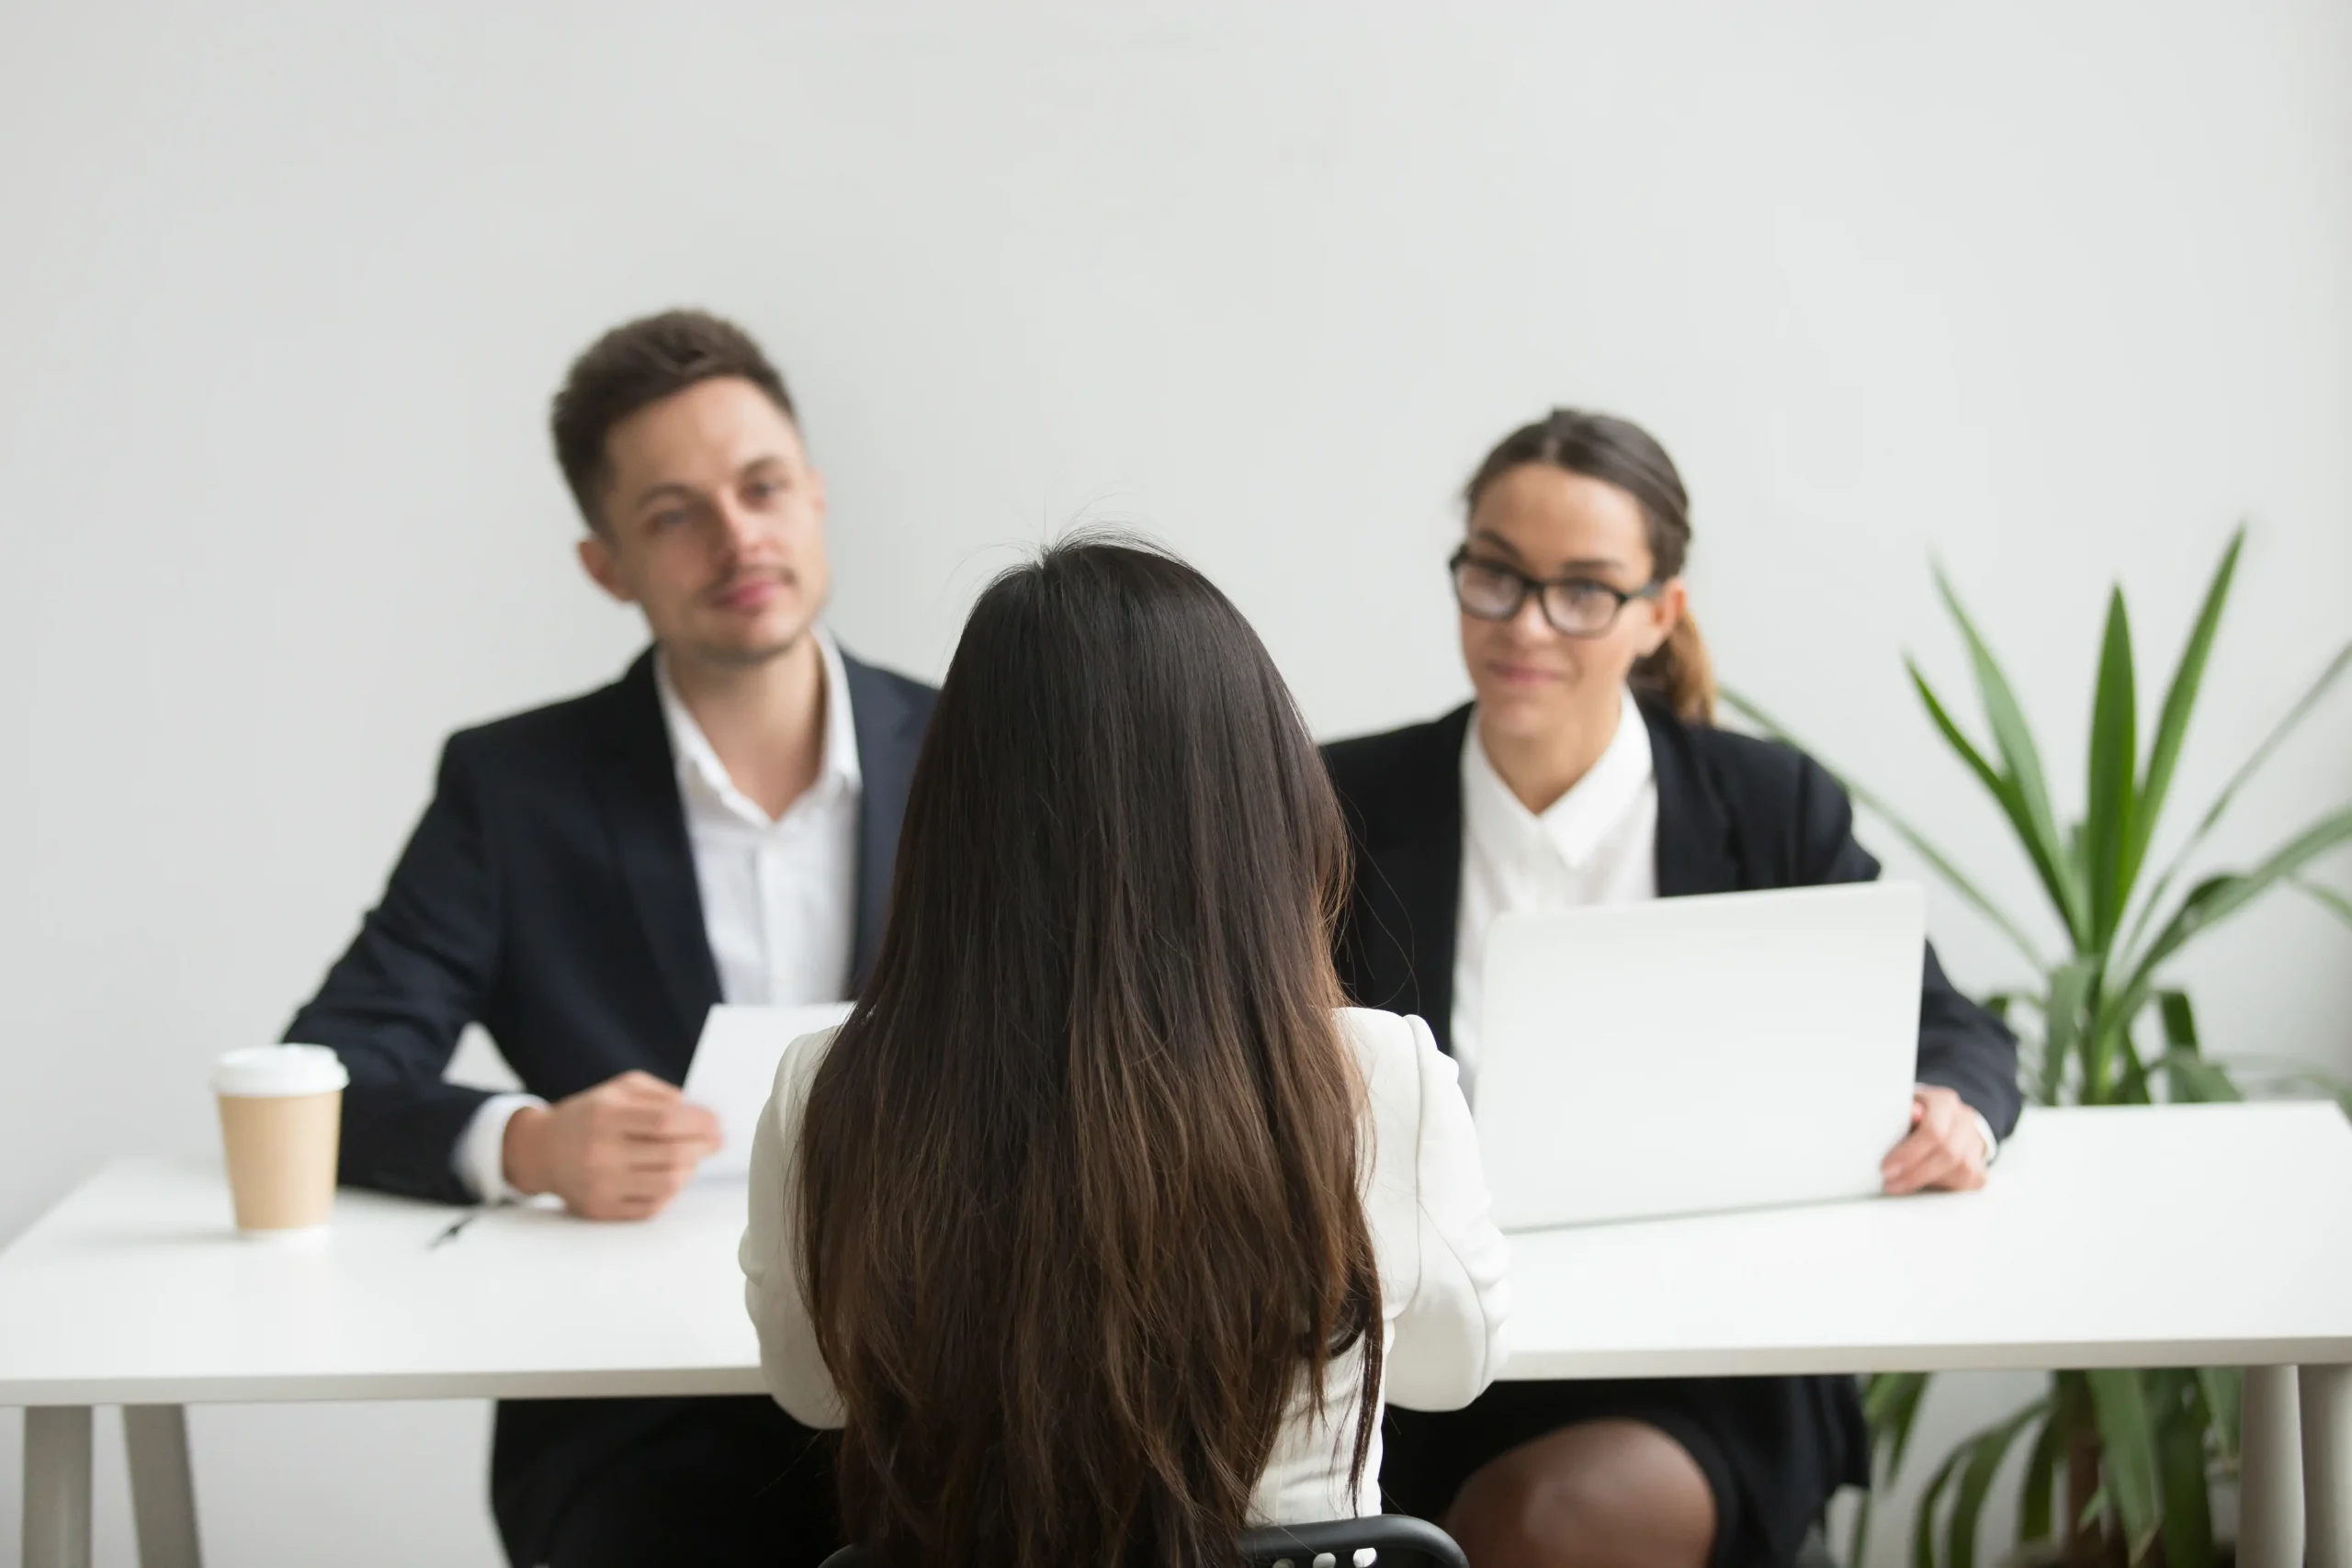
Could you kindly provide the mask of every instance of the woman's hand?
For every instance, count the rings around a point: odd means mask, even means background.
[[[1901,1195],[1931,1190],[1967,1190],[1982,1187],[1985,1183],[1990,1152],[1981,1120],[1952,1089],[1925,1085],[1916,1088],[1911,1112],[1912,1131],[1883,1161],[1882,1173],[1887,1194]]]

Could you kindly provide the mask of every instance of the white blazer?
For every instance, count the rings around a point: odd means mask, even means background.
[[[1422,1020],[1351,1008],[1340,1012],[1341,1035],[1355,1055],[1367,1086],[1372,1152],[1363,1200],[1381,1278],[1385,1337],[1385,1398],[1418,1410],[1459,1408],[1483,1392],[1502,1366],[1508,1299],[1506,1244],[1489,1217],[1490,1203],[1469,1112],[1452,1060],[1439,1051]],[[800,1283],[797,1210],[790,1190],[795,1149],[810,1085],[832,1037],[830,1032],[794,1041],[779,1063],[775,1090],[755,1134],[751,1167],[748,1227],[740,1250],[748,1308],[759,1336],[765,1384],[784,1410],[808,1427],[839,1427],[845,1420],[840,1396],[819,1352]],[[1296,1523],[1377,1513],[1380,1440],[1375,1429],[1360,1495],[1350,1496],[1347,1483],[1364,1359],[1360,1345],[1324,1368],[1320,1418],[1311,1387],[1302,1381],[1252,1499],[1251,1523]]]

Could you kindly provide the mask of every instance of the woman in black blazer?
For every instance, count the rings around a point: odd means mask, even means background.
[[[1873,879],[1880,868],[1852,836],[1849,798],[1824,769],[1797,750],[1713,728],[1713,681],[1680,580],[1690,539],[1687,493],[1658,443],[1627,421],[1558,410],[1503,440],[1466,486],[1467,536],[1451,562],[1475,703],[1435,721],[1329,746],[1326,756],[1353,833],[1356,877],[1339,952],[1341,977],[1358,1003],[1423,1016],[1474,1091],[1485,924],[1503,911]],[[1476,1564],[1736,1568],[1788,1562],[1837,1486],[1868,1482],[1868,1441],[1851,1378],[1756,1378],[1498,1383],[1466,1410],[1435,1415],[1393,1410],[1383,1485],[1396,1507],[1443,1520]],[[1931,949],[1925,951],[1915,1126],[1883,1168],[1890,1192],[1976,1187],[2018,1111],[2015,1038],[1947,981]]]

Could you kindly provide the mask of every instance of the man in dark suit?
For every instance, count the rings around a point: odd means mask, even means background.
[[[577,698],[456,734],[446,746],[434,796],[374,910],[287,1037],[334,1046],[348,1066],[340,1173],[345,1182],[452,1203],[552,1193],[589,1220],[639,1220],[660,1213],[718,1144],[715,1120],[678,1093],[707,1011],[716,1002],[793,1004],[854,995],[875,954],[908,784],[934,693],[842,654],[817,620],[827,597],[823,480],[807,456],[783,379],[741,330],[701,312],[673,311],[620,326],[580,355],[553,407],[556,456],[588,526],[577,553],[594,581],[645,615],[654,644],[616,682]],[[498,1410],[491,1489],[500,1533],[515,1564],[814,1563],[835,1543],[826,1450],[766,1398],[505,1402]],[[529,1092],[497,1096],[442,1081],[460,1031],[485,1025]]]

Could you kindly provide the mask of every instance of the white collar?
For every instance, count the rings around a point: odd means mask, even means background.
[[[737,788],[718,754],[675,686],[663,654],[656,650],[655,679],[664,723],[682,782],[693,781],[739,816],[762,825],[774,821]],[[862,773],[845,668],[839,649],[822,626],[810,629],[820,653],[825,715],[820,767],[809,793],[822,797],[852,794],[862,788]]]
[[[1569,790],[1539,815],[1529,811],[1498,773],[1481,743],[1475,710],[1466,733],[1462,761],[1465,822],[1474,832],[1485,826],[1523,839],[1534,834],[1548,840],[1569,868],[1579,867],[1624,821],[1654,782],[1654,758],[1645,723],[1631,690],[1623,690],[1616,731],[1600,757]]]

